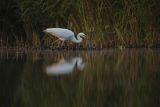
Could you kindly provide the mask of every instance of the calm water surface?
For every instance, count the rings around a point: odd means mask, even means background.
[[[0,107],[159,107],[160,105],[160,50],[142,49],[134,49],[130,50],[128,49],[123,50],[109,49],[110,50],[98,51],[55,51],[46,51],[40,52],[36,51],[28,52],[8,52],[0,51],[0,94]]]

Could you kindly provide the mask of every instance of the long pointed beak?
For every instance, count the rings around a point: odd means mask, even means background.
[[[87,36],[85,35],[82,37],[85,39],[87,39]]]

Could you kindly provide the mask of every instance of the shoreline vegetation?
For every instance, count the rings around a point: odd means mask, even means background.
[[[160,48],[160,11],[160,4],[159,0],[103,0],[35,0],[2,0],[2,2],[0,5],[0,24],[1,22],[0,31],[0,49],[11,49],[44,49],[59,50],[64,49],[68,50],[72,49],[74,50],[78,49],[82,50],[89,49],[117,48]],[[69,41],[65,42],[63,46],[59,43],[54,44],[54,40],[58,39],[42,32],[44,29],[49,27],[55,27],[68,28],[77,33],[80,32],[84,32],[88,38],[80,44],[76,44],[70,45]]]
[[[16,59],[24,57],[26,54],[26,56],[30,56],[31,58],[31,55],[34,59],[34,55],[36,57],[40,56],[39,57],[38,59],[42,57],[42,56],[44,57],[48,57],[48,58],[52,56],[53,56],[54,58],[55,54],[57,56],[63,57],[62,56],[67,58],[68,57],[74,57],[81,56],[81,54],[87,55],[88,54],[95,56],[94,55],[96,54],[101,55],[107,53],[109,55],[111,55],[113,53],[139,53],[143,54],[146,53],[151,53],[156,52],[158,54],[160,50],[156,48],[133,48],[135,49],[126,48],[125,50],[121,51],[120,49],[112,48],[105,49],[101,50],[90,50],[92,51],[88,50],[65,50],[61,49],[60,51],[58,50],[53,50],[47,49],[49,50],[43,49],[45,50],[41,49],[27,49],[21,48],[23,49],[12,48],[6,49],[8,48],[0,48],[0,59],[8,59],[16,57]],[[55,57],[55,58],[59,58],[57,57]]]

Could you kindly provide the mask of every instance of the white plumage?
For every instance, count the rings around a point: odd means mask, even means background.
[[[85,34],[81,32],[80,34],[79,32],[77,36],[75,36],[74,32],[73,32],[70,30],[63,28],[48,28],[43,31],[47,33],[48,33],[58,38],[60,38],[58,39],[64,42],[65,40],[69,40],[75,43],[79,43],[83,41],[83,39],[81,39],[85,37]]]
[[[55,75],[68,74],[72,72],[72,70],[73,72],[75,68],[77,68],[82,71],[84,69],[85,65],[81,57],[76,57],[74,58],[70,58],[72,59],[66,60],[62,59],[56,63],[53,64],[46,67],[46,73],[49,75]]]

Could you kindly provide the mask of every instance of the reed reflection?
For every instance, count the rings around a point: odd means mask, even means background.
[[[112,50],[102,51],[68,52],[64,51],[56,52],[47,52],[41,53],[35,52],[29,53],[25,53],[23,58],[18,58],[14,60],[13,59],[12,55],[8,54],[9,57],[4,57],[0,60],[1,64],[1,79],[7,81],[5,82],[2,81],[1,90],[3,105],[9,104],[13,107],[21,106],[24,107],[54,107],[52,106],[61,107],[101,107],[114,106],[125,107],[129,106],[138,107],[149,107],[153,106],[155,107],[159,106],[160,90],[159,86],[160,82],[160,74],[159,69],[160,57],[159,50],[126,50]],[[47,67],[50,67],[50,73],[46,76],[47,71]],[[54,76],[50,77],[49,75],[61,75],[59,76]],[[59,73],[58,68],[63,68]],[[82,70],[84,72],[77,72]],[[66,70],[70,67],[70,69]]]

